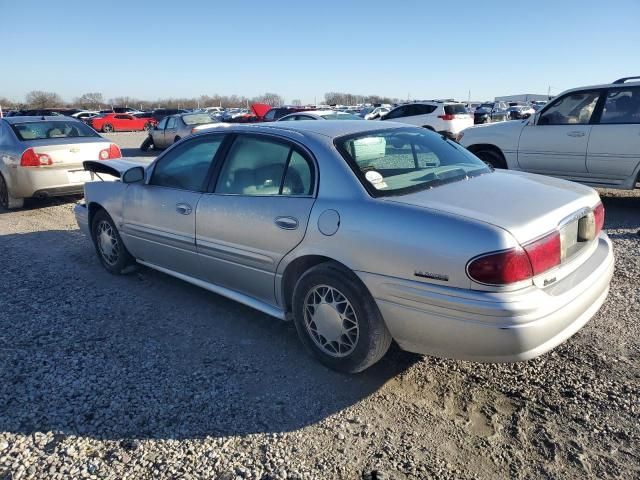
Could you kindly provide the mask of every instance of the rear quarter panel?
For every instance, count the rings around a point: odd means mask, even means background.
[[[85,183],[85,201],[90,212],[89,225],[91,225],[92,215],[98,207],[105,209],[119,229],[122,222],[123,216],[124,195],[128,185],[117,180],[115,181],[103,181],[89,182]]]

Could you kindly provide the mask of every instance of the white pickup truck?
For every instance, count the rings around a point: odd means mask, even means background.
[[[623,189],[634,189],[640,181],[640,84],[639,77],[627,77],[609,84],[577,88],[565,91],[529,119],[474,126],[463,131],[459,140],[461,144],[494,168],[505,168],[542,174],[579,182],[592,186]]]

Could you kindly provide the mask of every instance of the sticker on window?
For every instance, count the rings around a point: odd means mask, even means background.
[[[383,189],[388,187],[382,176],[379,172],[372,170],[365,172],[365,178],[377,189]]]

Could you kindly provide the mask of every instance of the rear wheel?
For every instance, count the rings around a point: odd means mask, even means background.
[[[178,143],[176,142],[180,141],[181,137],[177,136],[176,136],[174,140],[174,143]]]
[[[481,159],[484,163],[491,167],[495,169],[506,169],[507,167],[506,163],[503,158],[499,153],[492,149],[482,149],[473,152],[477,157]]]
[[[107,123],[105,124],[104,124],[102,128],[102,132],[107,133],[113,132],[114,129],[112,125]]]
[[[92,235],[97,254],[104,268],[111,273],[116,274],[121,274],[126,272],[124,271],[135,264],[135,260],[127,250],[123,243],[118,231],[113,221],[106,211],[101,210],[96,213],[92,222]]]
[[[149,135],[143,142],[140,147],[140,150],[143,151],[147,151],[153,144],[153,140],[151,136]]]
[[[354,274],[339,266],[331,263],[325,263],[309,269],[298,281],[293,296],[293,313],[296,329],[303,344],[321,363],[335,370],[348,373],[356,373],[364,370],[382,358],[389,348],[392,338],[373,298],[366,288]]]
[[[3,176],[0,174],[0,208],[7,210],[12,209],[22,208],[24,203],[24,199],[20,198],[15,198],[10,195],[8,187]]]

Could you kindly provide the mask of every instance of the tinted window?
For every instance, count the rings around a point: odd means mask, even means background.
[[[406,116],[406,111],[407,107],[405,106],[401,106],[391,111],[384,117],[386,120],[389,119],[399,118],[405,116]]]
[[[95,137],[100,137],[95,131],[81,122],[73,120],[71,121],[56,120],[52,121],[46,121],[22,123],[16,123],[11,125],[19,140],[37,140],[53,138]]]
[[[168,118],[166,129],[171,129],[176,128],[176,119],[177,118],[173,117]]]
[[[607,95],[600,121],[601,124],[640,123],[640,88],[622,89],[610,90]]]
[[[273,120],[275,119],[276,111],[275,109],[271,109],[265,114],[264,119],[267,120]]]
[[[414,111],[413,115],[422,115],[429,114],[436,110],[437,107],[433,105],[429,105],[417,104],[412,106]]]
[[[154,168],[150,184],[193,191],[203,191],[205,180],[213,159],[224,137],[219,135],[195,139],[178,146],[159,159]]]
[[[374,196],[393,195],[467,179],[474,176],[491,172],[484,163],[461,146],[428,133],[422,129],[411,128],[373,132],[351,136],[336,140],[336,146],[357,174],[364,185]]]
[[[166,117],[162,119],[157,126],[159,130],[160,129],[165,129],[167,122],[168,119]]]
[[[114,118],[116,119],[127,120],[131,119],[131,117],[127,115],[115,115]]]
[[[590,120],[601,92],[578,92],[566,95],[553,102],[544,112],[541,116],[538,122],[539,125],[557,125],[580,124],[588,124]]]
[[[446,105],[444,106],[445,114],[451,115],[460,114],[464,114],[468,113],[466,107],[462,104],[455,104],[451,105]]]
[[[219,177],[216,188],[216,193],[247,195],[303,195],[311,191],[311,171],[306,159],[293,150],[291,146],[287,144],[266,139],[240,136],[235,141],[228,155]]]

